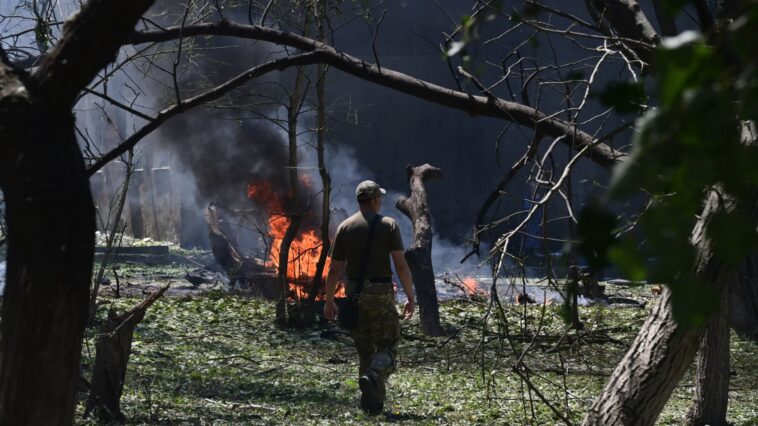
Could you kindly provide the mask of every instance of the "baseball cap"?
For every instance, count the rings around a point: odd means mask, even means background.
[[[365,180],[357,185],[356,190],[356,197],[360,199],[369,198],[373,198],[381,195],[387,192],[382,188],[375,182],[370,180]]]

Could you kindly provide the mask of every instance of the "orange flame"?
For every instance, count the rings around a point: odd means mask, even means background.
[[[472,277],[466,277],[460,280],[462,284],[464,290],[466,294],[470,296],[478,294],[484,294],[484,291],[478,288],[476,280]]]
[[[292,240],[289,250],[287,270],[287,276],[291,300],[299,300],[308,298],[308,289],[317,273],[317,263],[323,247],[322,241],[315,230],[302,231]],[[269,258],[265,265],[274,268],[278,267],[279,257],[284,236],[292,220],[284,214],[285,210],[281,199],[272,189],[268,182],[256,183],[249,184],[247,188],[248,198],[256,200],[264,204],[268,212],[268,233],[271,238],[272,246],[269,251]],[[345,293],[344,285],[339,283],[336,293],[336,297],[344,297]],[[327,257],[322,277],[324,283],[330,264],[330,259]],[[319,294],[315,300],[322,300],[325,295]],[[311,185],[310,180],[304,180],[302,184]]]

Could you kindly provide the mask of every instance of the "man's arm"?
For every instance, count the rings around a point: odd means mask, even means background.
[[[413,290],[413,283],[411,271],[404,257],[404,252],[401,250],[391,250],[391,255],[395,269],[408,300],[404,306],[403,315],[403,319],[410,319],[413,315],[415,308],[415,296]]]
[[[338,310],[334,298],[336,287],[345,265],[345,261],[332,259],[326,281],[326,299],[324,309],[324,315],[327,320],[335,320]]]

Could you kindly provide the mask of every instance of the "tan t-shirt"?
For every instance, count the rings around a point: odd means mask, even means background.
[[[370,222],[376,213],[359,211],[341,223],[338,228],[330,252],[330,257],[335,260],[342,261],[347,261],[347,276],[351,279],[357,279],[359,274],[365,246],[367,241]],[[403,250],[401,235],[395,219],[382,215],[381,222],[377,224],[374,233],[365,278],[392,277],[392,272],[390,266],[390,251]]]

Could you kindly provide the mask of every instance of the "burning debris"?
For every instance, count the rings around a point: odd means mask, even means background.
[[[207,209],[206,216],[212,252],[217,263],[227,274],[230,288],[247,288],[267,298],[276,299],[284,296],[289,303],[316,302],[325,299],[323,286],[329,266],[329,258],[320,269],[318,264],[323,244],[320,230],[314,225],[314,215],[309,211],[296,215],[291,213],[294,204],[290,194],[280,194],[269,181],[248,183],[246,197],[256,204],[256,208],[243,210],[228,209],[211,202]],[[244,217],[256,215],[260,224],[256,229],[260,236],[257,248],[264,254],[260,258],[249,254],[238,241],[238,237],[243,228],[232,223],[235,216],[241,217],[239,223],[245,223]],[[293,219],[299,221],[289,244],[286,269],[280,268],[283,246],[292,227]],[[282,272],[286,276],[287,286],[286,292],[278,280]],[[339,283],[336,297],[345,296],[344,283]],[[203,271],[195,271],[192,279],[203,279]],[[301,180],[301,184],[310,192],[310,181]],[[321,280],[314,280],[321,269]]]
[[[472,277],[467,277],[461,280],[463,287],[465,291],[469,296],[480,295],[485,295],[484,291],[478,288],[476,280]]]
[[[312,288],[318,271],[318,261],[324,245],[319,231],[306,223],[302,223],[290,243],[286,271],[289,290],[288,299],[292,301],[311,300],[319,301],[324,299],[324,288]],[[265,265],[270,268],[280,269],[280,263],[282,246],[286,239],[286,234],[292,223],[292,217],[286,214],[286,200],[274,192],[267,182],[261,183],[252,183],[248,185],[248,198],[262,203],[267,213],[268,236],[270,241],[269,254]],[[330,264],[330,259],[326,258],[319,282],[324,283]],[[344,283],[338,283],[336,297],[344,297],[345,293]],[[310,181],[304,177],[301,181],[304,187],[310,187]]]
[[[442,282],[443,282],[459,290],[467,297],[471,299],[483,298],[487,296],[488,292],[479,287],[479,283],[475,277],[470,276],[462,277],[457,274],[450,274],[448,271],[441,275]]]
[[[229,225],[226,213],[221,207],[211,203],[206,210],[206,219],[208,226],[211,249],[217,264],[221,267],[228,277],[230,288],[234,288],[238,283],[242,287],[254,288],[265,297],[276,298],[277,294],[274,286],[264,284],[271,281],[270,277],[272,274],[260,260],[253,257],[242,254],[232,229]],[[206,276],[205,271],[201,270],[192,272],[187,278],[190,282],[201,281]],[[259,285],[251,286],[251,282],[255,282]],[[210,266],[203,269],[212,269]]]

